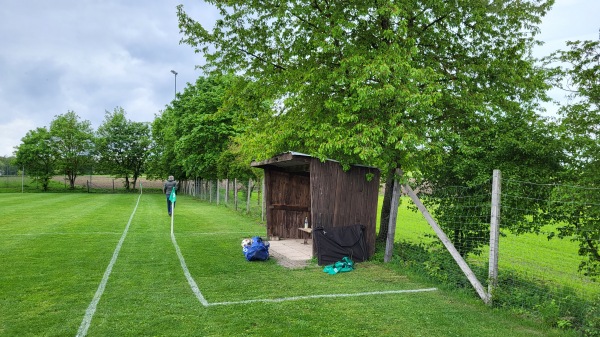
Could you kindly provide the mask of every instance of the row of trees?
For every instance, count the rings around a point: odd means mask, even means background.
[[[78,175],[94,167],[97,171],[125,178],[125,188],[135,187],[137,179],[144,171],[151,143],[149,123],[135,122],[127,119],[125,111],[119,107],[112,112],[106,112],[105,120],[95,133],[89,121],[82,120],[73,110],[61,115],[57,115],[48,128],[40,127],[30,131],[22,139],[22,143],[17,147],[15,161],[19,166],[24,168],[26,173],[41,185],[43,190],[47,190],[50,181],[55,174],[62,173],[67,177],[71,189],[75,188],[75,181]]]

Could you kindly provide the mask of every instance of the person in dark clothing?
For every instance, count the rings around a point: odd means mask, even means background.
[[[163,193],[165,193],[166,194],[167,204],[168,215],[171,216],[172,212],[172,204],[169,197],[174,188],[176,192],[177,190],[177,182],[175,181],[173,175],[169,176],[167,181],[164,184],[163,189]]]

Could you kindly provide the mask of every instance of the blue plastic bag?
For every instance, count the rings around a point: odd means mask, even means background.
[[[269,247],[269,243],[264,243],[261,237],[256,236],[252,238],[252,244],[243,248],[243,252],[245,257],[248,261],[266,261],[269,257],[269,253],[268,249]]]

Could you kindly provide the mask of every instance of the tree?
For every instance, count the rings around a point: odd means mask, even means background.
[[[138,178],[143,172],[145,167],[145,162],[149,154],[149,148],[151,143],[150,132],[150,128],[147,123],[135,122],[127,119],[125,110],[120,107],[116,107],[113,112],[106,111],[104,122],[97,130],[96,145],[96,149],[103,167],[106,170],[112,175],[124,178],[125,189],[130,190],[130,178],[132,178],[132,185],[134,189]]]
[[[560,194],[556,196],[565,202],[561,204],[560,215],[556,220],[559,225],[557,229],[559,238],[570,237],[579,243],[579,254],[586,258],[580,265],[580,269],[587,275],[600,277],[600,216],[600,212],[597,206],[589,206],[600,204],[600,124],[600,41],[575,41],[567,43],[568,50],[555,52],[547,58],[549,64],[560,63],[553,68],[554,84],[568,92],[569,102],[561,106],[559,111],[563,133],[562,141],[564,142],[568,156],[567,165],[568,171],[564,178],[564,184],[583,186],[587,187],[576,194]]]
[[[545,99],[543,70],[534,67],[534,60],[529,56],[540,19],[550,8],[552,1],[494,1],[464,0],[451,2],[434,0],[408,1],[310,1],[278,2],[214,1],[222,16],[210,31],[185,13],[182,6],[178,6],[179,26],[185,36],[183,41],[204,54],[207,61],[205,71],[243,73],[255,95],[255,105],[271,101],[271,107],[248,119],[251,124],[245,137],[257,158],[267,158],[279,152],[300,147],[320,158],[337,158],[344,164],[358,162],[380,167],[387,182],[398,167],[417,176],[421,170],[443,156],[448,141],[461,136],[457,125],[467,126],[474,121],[492,121],[507,114],[514,116],[531,110],[537,100]],[[379,229],[387,229],[387,223]]]
[[[80,117],[73,111],[69,111],[62,115],[57,115],[50,125],[49,131],[51,138],[51,144],[53,151],[55,151],[58,159],[57,163],[69,180],[70,188],[74,190],[75,184],[75,180],[80,172],[81,168],[91,159],[94,148],[93,137],[93,132],[89,121],[80,121]]]
[[[42,186],[43,191],[48,191],[49,182],[55,174],[58,157],[52,143],[52,137],[48,130],[44,127],[40,127],[36,129],[28,131],[25,137],[22,138],[21,143],[17,148],[16,155],[16,161],[18,165],[24,167],[26,173],[35,181],[39,182]]]

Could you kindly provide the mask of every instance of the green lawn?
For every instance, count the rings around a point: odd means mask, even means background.
[[[136,194],[38,194],[0,193],[0,336],[75,336],[130,219],[130,226],[90,324],[87,336],[442,336],[575,336],[567,332],[546,328],[539,322],[517,316],[503,310],[489,309],[476,298],[461,292],[442,290],[429,292],[328,298],[307,298],[280,302],[203,306],[194,295],[185,277],[170,236],[170,220],[167,215],[164,195],[142,195],[136,213],[132,216],[138,198]],[[390,290],[431,288],[437,285],[401,274],[378,262],[359,263],[355,271],[332,276],[322,272],[322,268],[314,265],[298,270],[287,270],[273,261],[248,263],[243,257],[239,243],[243,237],[266,234],[262,225],[225,207],[219,207],[184,196],[178,196],[174,233],[188,268],[204,297],[210,303],[334,294],[349,294]]]

